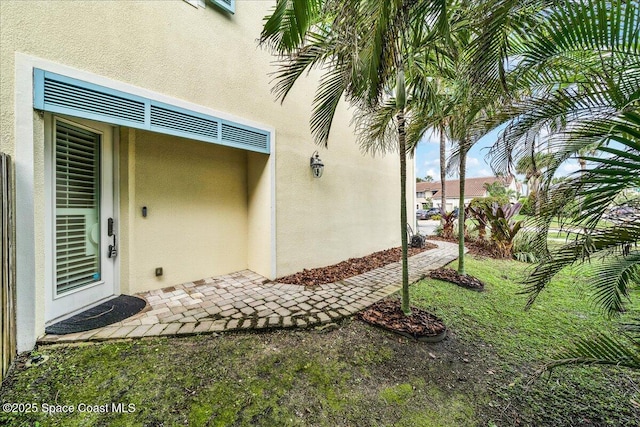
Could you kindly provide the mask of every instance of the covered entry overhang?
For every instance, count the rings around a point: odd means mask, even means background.
[[[35,109],[54,113],[58,113],[118,125],[207,142],[270,155],[271,132],[266,130],[178,106],[176,99],[168,103],[103,86],[38,68],[33,69],[34,99],[33,105]]]
[[[114,187],[117,216],[116,225],[120,238],[117,271],[119,286],[115,293],[134,293],[168,286],[208,275],[222,274],[246,268],[270,278],[275,278],[275,163],[272,155],[275,131],[269,127],[157,93],[25,55],[17,55],[16,60],[16,85],[17,301],[18,351],[31,349],[37,338],[44,332],[47,277],[51,274],[51,250],[46,243],[47,230],[47,189],[46,154],[42,154],[47,126],[47,117],[77,118],[114,126]],[[164,276],[155,276],[153,267],[164,267]],[[141,207],[148,207],[149,218],[143,217]],[[230,240],[225,233],[234,233],[236,241]],[[228,224],[221,223],[225,218],[231,218]]]

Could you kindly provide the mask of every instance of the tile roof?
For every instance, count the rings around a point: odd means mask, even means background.
[[[487,177],[467,178],[465,181],[465,198],[482,197],[486,196],[486,190],[483,188],[485,183],[490,184],[497,182],[501,182],[506,186],[510,185],[513,180],[513,176],[507,178],[491,176],[492,177]],[[439,192],[441,188],[441,183],[439,182],[424,182],[416,183],[416,192],[423,192],[431,191],[434,198],[439,197]],[[447,180],[445,183],[446,194],[447,198],[458,198],[460,194],[459,190],[460,180]]]
[[[431,192],[435,191],[439,191],[440,187],[440,182],[418,182],[420,183],[416,183],[416,192],[426,192],[431,191]]]

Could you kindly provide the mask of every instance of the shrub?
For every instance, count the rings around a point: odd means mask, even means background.
[[[519,202],[522,206],[520,212],[521,214],[525,215],[530,216],[535,214],[534,210],[535,206],[535,193],[534,195],[533,193],[526,197],[520,197]]]
[[[515,259],[521,262],[530,263],[537,263],[540,259],[536,252],[535,248],[532,242],[533,236],[529,233],[525,233],[521,232],[513,240],[512,252]]]
[[[454,239],[454,223],[457,217],[453,211],[448,213],[441,207],[441,219],[443,220],[441,237],[448,239]]]
[[[484,240],[486,235],[486,228],[488,224],[488,218],[485,212],[489,209],[490,205],[487,198],[474,198],[469,204],[467,208],[468,217],[474,219],[477,224],[478,236],[480,240]]]
[[[495,202],[491,208],[485,212],[491,226],[491,239],[496,246],[498,254],[503,257],[512,257],[513,240],[522,226],[523,221],[513,221],[512,218],[519,213],[521,207],[520,203],[500,205]]]

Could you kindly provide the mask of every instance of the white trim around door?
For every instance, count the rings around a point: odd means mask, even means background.
[[[76,313],[119,294],[119,284],[117,270],[118,240],[116,194],[116,176],[114,172],[114,129],[111,125],[75,118],[65,118],[46,113],[45,118],[45,197],[46,205],[45,228],[45,321],[49,323]]]

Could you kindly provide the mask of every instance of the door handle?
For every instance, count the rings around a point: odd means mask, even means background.
[[[115,258],[117,255],[117,240],[116,235],[114,232],[114,222],[113,218],[108,218],[107,224],[108,232],[108,236],[113,238],[113,244],[108,245],[108,258]]]

